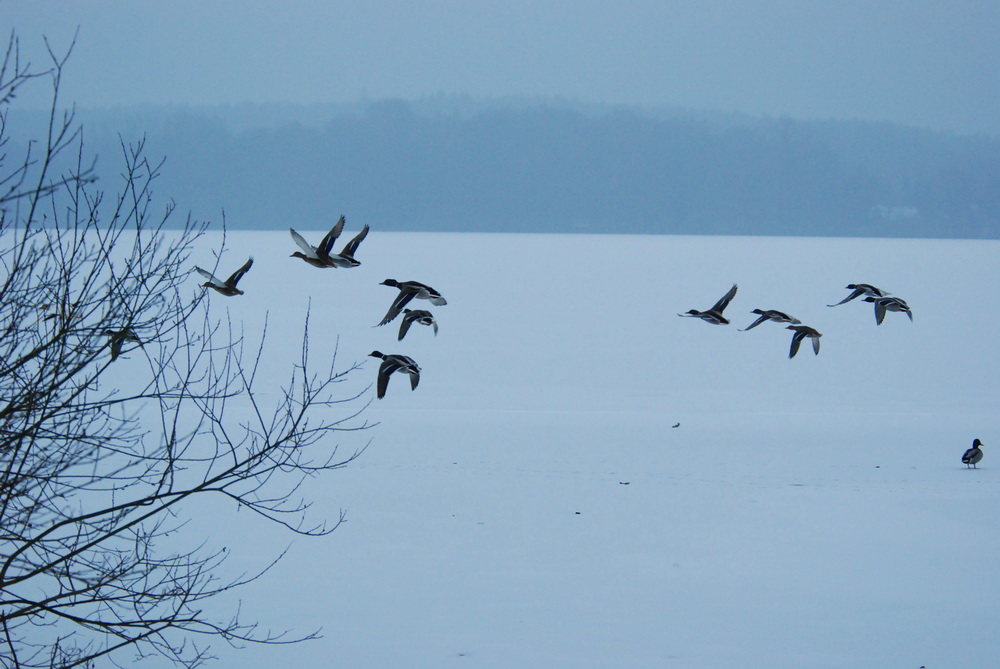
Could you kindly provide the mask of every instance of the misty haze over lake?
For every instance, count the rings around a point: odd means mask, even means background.
[[[558,99],[514,98],[479,100],[461,96],[435,96],[412,101],[386,100],[337,105],[245,105],[194,108],[165,106],[82,111],[87,149],[100,155],[99,170],[105,180],[116,178],[122,140],[133,142],[146,137],[149,155],[166,157],[158,190],[201,219],[219,220],[224,209],[228,227],[237,229],[326,228],[342,213],[350,222],[386,230],[627,233],[1000,238],[1000,141],[990,136],[957,134],[868,121],[804,120],[678,109],[582,105]]]

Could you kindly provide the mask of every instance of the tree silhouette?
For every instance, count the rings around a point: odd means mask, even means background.
[[[304,315],[301,355],[274,407],[259,401],[257,369],[265,359],[265,328],[254,346],[193,279],[190,255],[207,228],[189,218],[180,229],[167,227],[175,206],[156,207],[151,191],[162,164],[147,159],[143,143],[121,147],[124,161],[120,186],[113,196],[97,189],[73,111],[59,111],[60,80],[73,47],[58,55],[47,44],[51,67],[36,71],[21,59],[17,38],[12,34],[0,70],[0,532],[0,663],[5,667],[91,667],[100,659],[120,665],[119,657],[159,655],[180,666],[196,667],[210,657],[209,641],[280,643],[309,638],[272,632],[231,613],[216,615],[206,601],[254,580],[266,570],[235,577],[224,576],[227,549],[207,547],[181,529],[203,500],[256,515],[298,534],[316,536],[334,531],[344,516],[313,519],[299,489],[307,478],[346,466],[366,448],[364,443],[340,454],[337,440],[372,427],[360,416],[368,404],[344,383],[358,363],[338,369],[335,349],[328,364],[315,368],[309,355],[308,312]],[[51,112],[42,138],[17,144],[24,149],[11,154],[15,136],[8,111],[22,85],[52,82]]]

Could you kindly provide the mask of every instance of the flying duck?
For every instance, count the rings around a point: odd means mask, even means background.
[[[863,295],[878,297],[883,297],[889,294],[870,284],[862,283],[857,284],[847,284],[846,289],[853,291],[845,298],[836,304],[826,305],[830,307],[838,306]]]
[[[913,318],[910,308],[903,299],[895,297],[874,297],[870,296],[865,298],[865,301],[874,303],[875,314],[877,325],[881,325],[887,311],[892,311],[905,313],[912,322]]]
[[[370,226],[366,225],[352,240],[347,243],[339,255],[331,253],[333,247],[343,230],[346,218],[342,215],[334,226],[323,238],[319,246],[313,247],[298,233],[290,227],[290,233],[293,239],[302,250],[292,253],[290,257],[298,257],[314,267],[323,268],[336,267],[347,268],[356,267],[361,264],[354,257],[358,247],[368,234]]]
[[[728,324],[731,322],[723,316],[723,312],[735,295],[739,286],[735,283],[728,292],[710,309],[706,311],[698,311],[693,309],[683,314],[677,314],[680,316],[696,317],[713,324]]]
[[[429,300],[432,304],[440,306],[447,304],[445,298],[436,290],[424,284],[414,281],[406,281],[400,282],[393,279],[387,279],[379,284],[398,288],[400,292],[394,300],[385,316],[378,325],[387,324],[397,317],[403,308],[407,304],[415,297]]]
[[[244,265],[230,276],[227,280],[223,282],[207,271],[196,266],[194,269],[208,281],[201,286],[214,289],[221,294],[227,296],[243,295],[244,291],[240,290],[236,286],[239,281],[247,272],[251,267],[253,263],[253,257],[250,257]]]
[[[759,315],[756,321],[746,328],[740,331],[747,331],[766,321],[770,320],[781,323],[801,324],[801,321],[790,316],[782,312],[775,310],[767,310],[755,309],[751,312]]]
[[[142,346],[142,342],[131,328],[126,327],[119,330],[114,330],[106,329],[101,333],[109,337],[109,342],[111,353],[111,362],[115,361],[120,355],[125,342],[130,341]]]
[[[972,447],[966,450],[962,457],[962,462],[968,466],[970,465],[974,468],[976,468],[976,464],[982,460],[983,456],[983,452],[981,448],[983,444],[978,438],[975,438]]]
[[[416,323],[433,327],[433,331],[436,337],[438,330],[438,326],[435,319],[430,311],[424,310],[419,310],[403,309],[404,314],[399,331],[398,340],[401,341],[409,330],[411,324]]]
[[[790,325],[785,328],[794,331],[789,353],[789,359],[793,358],[796,354],[803,339],[807,337],[811,338],[814,354],[818,355],[820,348],[820,338],[822,334],[813,328],[805,325]]]
[[[377,398],[382,399],[385,395],[390,376],[396,371],[410,375],[411,390],[416,388],[419,382],[420,368],[413,359],[407,356],[398,354],[384,354],[376,350],[368,355],[382,359],[377,378]]]

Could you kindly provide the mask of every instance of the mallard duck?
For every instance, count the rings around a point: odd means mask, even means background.
[[[120,355],[125,342],[130,341],[142,346],[142,342],[131,328],[126,327],[119,330],[104,329],[102,333],[110,338],[109,342],[111,353],[111,362],[115,361]]]
[[[790,325],[785,328],[794,331],[789,353],[789,359],[793,358],[796,354],[803,339],[807,337],[811,338],[814,354],[818,355],[820,348],[820,338],[822,334],[813,328],[805,325]]]
[[[435,319],[430,311],[424,310],[419,310],[403,309],[404,314],[399,331],[398,340],[401,341],[409,330],[411,324],[416,323],[423,325],[432,326],[435,337],[438,332],[438,326]]]
[[[194,269],[208,281],[201,286],[211,288],[223,295],[228,296],[243,295],[245,292],[235,287],[243,276],[251,267],[253,263],[253,257],[250,257],[244,265],[230,276],[227,280],[223,282],[207,271],[196,266]]]
[[[860,283],[858,284],[848,284],[845,288],[852,291],[846,298],[835,304],[826,305],[832,307],[841,305],[863,295],[878,297],[883,297],[889,294],[870,284]]]
[[[895,297],[876,297],[871,296],[864,298],[865,301],[874,303],[875,316],[877,325],[881,325],[887,311],[892,311],[905,313],[912,322],[913,318],[912,313],[909,306],[903,299]]]
[[[290,227],[290,233],[294,241],[303,250],[292,253],[290,257],[297,257],[311,265],[319,268],[340,267],[345,268],[356,267],[361,264],[354,257],[358,247],[368,234],[370,226],[366,225],[351,241],[346,244],[340,255],[331,253],[333,247],[343,230],[346,218],[342,215],[334,226],[323,238],[319,246],[313,247],[298,233]]]
[[[767,310],[755,309],[751,312],[759,315],[756,321],[746,328],[740,331],[747,331],[755,327],[764,322],[769,320],[781,323],[801,324],[801,321],[790,316],[782,312],[775,310]]]
[[[974,439],[972,447],[966,450],[962,457],[962,462],[968,466],[976,467],[977,463],[981,461],[983,457],[983,452],[981,448],[983,444],[978,438]]]
[[[689,310],[688,312],[677,315],[681,316],[696,317],[713,324],[728,324],[731,322],[723,316],[723,312],[735,295],[738,289],[737,284],[734,284],[731,288],[713,307],[706,311]]]
[[[410,375],[411,390],[415,389],[419,382],[420,368],[413,359],[407,356],[398,354],[384,354],[376,350],[368,355],[382,359],[377,378],[377,398],[382,399],[385,395],[390,376],[396,371]]]
[[[406,281],[400,282],[393,279],[387,279],[379,284],[398,288],[400,292],[394,300],[385,316],[378,325],[380,326],[388,323],[398,316],[404,306],[414,298],[428,299],[434,305],[441,306],[447,304],[445,298],[436,290],[424,284],[414,281]]]

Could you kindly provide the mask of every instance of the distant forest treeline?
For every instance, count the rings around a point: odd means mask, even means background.
[[[351,230],[366,223],[383,230],[502,231],[1000,238],[1000,141],[990,137],[949,134],[884,123],[853,121],[805,121],[689,111],[586,107],[558,101],[430,99],[419,101],[384,101],[338,106],[250,106],[203,109],[157,108],[82,112],[88,150],[98,151],[105,180],[120,172],[120,137],[131,142],[145,134],[150,155],[167,157],[157,191],[199,218],[217,220],[223,208],[231,228],[324,228],[345,213]]]

